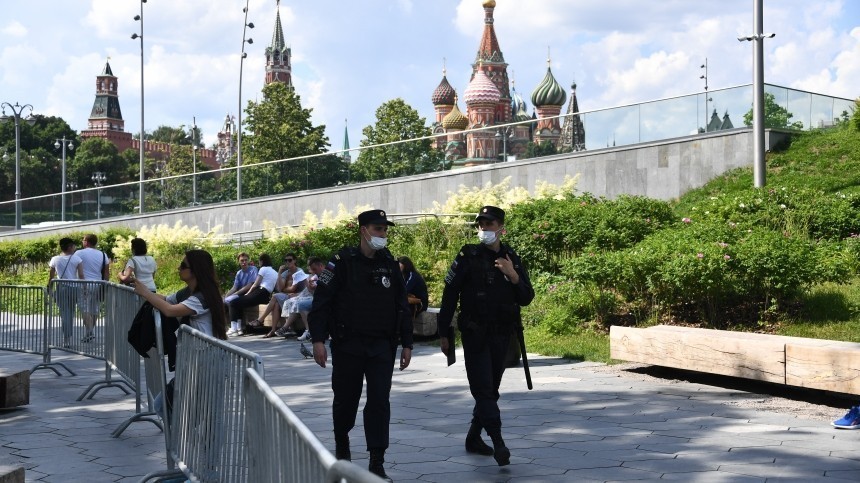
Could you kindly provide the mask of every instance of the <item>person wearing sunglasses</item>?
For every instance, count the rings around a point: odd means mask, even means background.
[[[139,283],[134,285],[134,292],[151,304],[166,317],[173,317],[201,332],[222,340],[227,340],[225,313],[218,281],[211,255],[204,250],[188,250],[178,268],[180,278],[187,286],[176,293],[165,296],[151,291],[146,285]]]

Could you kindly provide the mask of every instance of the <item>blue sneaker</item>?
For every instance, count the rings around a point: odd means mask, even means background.
[[[860,429],[860,406],[855,406],[850,409],[847,414],[840,419],[833,421],[832,424],[835,428],[844,429],[848,429],[853,430]]]

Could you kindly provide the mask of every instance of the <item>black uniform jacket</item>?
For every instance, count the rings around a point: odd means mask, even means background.
[[[325,342],[330,334],[334,340],[364,337],[399,339],[402,346],[412,348],[412,323],[407,300],[404,281],[397,262],[386,248],[376,251],[373,258],[365,257],[357,247],[344,248],[329,261],[319,277],[308,321],[313,342]]]
[[[440,312],[438,316],[438,332],[440,337],[452,337],[451,321],[459,303],[460,311],[458,323],[462,331],[464,325],[473,322],[500,332],[508,331],[520,322],[520,307],[529,305],[535,295],[527,271],[518,255],[507,245],[502,242],[499,252],[494,252],[484,244],[468,244],[463,246],[449,269],[445,279],[445,285]],[[495,265],[495,259],[509,256],[519,277],[519,281],[515,286]]]

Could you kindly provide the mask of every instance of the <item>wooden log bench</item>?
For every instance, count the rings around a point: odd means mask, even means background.
[[[710,373],[835,392],[860,395],[860,343],[856,343],[774,335],[659,325],[647,328],[637,328],[614,326],[610,328],[610,356],[615,359],[700,372]]]
[[[30,374],[29,370],[0,369],[0,409],[5,409],[12,408],[29,404]]]

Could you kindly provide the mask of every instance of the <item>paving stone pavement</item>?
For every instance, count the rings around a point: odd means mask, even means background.
[[[457,364],[449,368],[437,347],[417,343],[410,368],[395,372],[392,393],[391,445],[386,455],[388,475],[398,482],[542,482],[656,480],[707,482],[759,482],[860,481],[860,431],[838,431],[821,422],[729,404],[747,392],[693,383],[643,381],[617,373],[594,370],[600,365],[531,355],[534,390],[528,392],[521,367],[507,370],[501,389],[503,433],[512,453],[511,465],[499,468],[492,458],[466,454],[463,443],[472,408],[460,352]],[[134,412],[134,399],[115,388],[102,389],[91,399],[75,401],[90,384],[103,378],[104,362],[54,352],[54,359],[65,363],[79,375],[58,377],[52,371],[38,371],[31,377],[31,405],[19,409],[0,411],[0,465],[24,465],[27,481],[137,482],[142,475],[166,467],[163,434],[150,422],[135,422],[117,439],[110,433]],[[266,381],[332,451],[330,367],[323,369],[299,355],[299,342],[247,336],[230,341],[264,356]],[[0,351],[0,368],[28,368],[40,361],[38,356]],[[351,435],[355,463],[367,465],[361,414]]]

